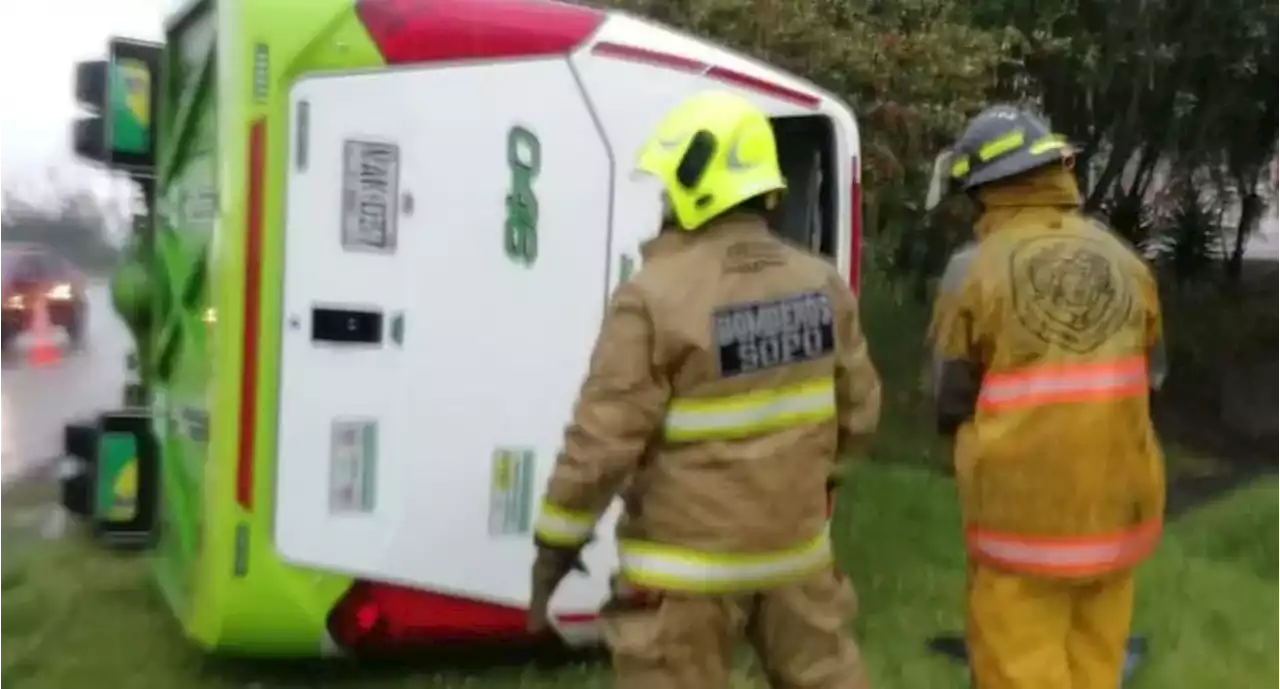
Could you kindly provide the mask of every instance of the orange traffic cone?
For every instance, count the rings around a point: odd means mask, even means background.
[[[46,366],[58,363],[60,356],[60,349],[54,337],[53,326],[45,299],[41,298],[36,303],[32,321],[28,354],[28,361],[31,366]]]

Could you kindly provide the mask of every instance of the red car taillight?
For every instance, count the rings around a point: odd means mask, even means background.
[[[518,638],[525,635],[526,612],[518,608],[460,598],[388,584],[357,581],[329,615],[328,626],[330,634],[339,645],[350,650],[376,650],[382,652],[436,643],[498,638]]]
[[[357,580],[329,614],[327,626],[330,636],[342,648],[355,652],[391,653],[434,645],[464,642],[527,640],[526,626],[527,614],[524,609],[384,583]],[[583,623],[595,619],[596,615],[572,615],[558,617],[562,624]]]

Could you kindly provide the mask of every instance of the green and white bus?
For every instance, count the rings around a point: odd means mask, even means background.
[[[170,16],[162,46],[113,41],[109,82],[129,80],[102,127],[81,127],[76,150],[135,175],[153,194],[130,273],[131,310],[147,385],[145,430],[158,458],[137,486],[155,485],[156,519],[148,521],[156,579],[188,636],[202,648],[233,654],[282,657],[389,650],[473,639],[519,639],[524,633],[534,504],[554,460],[609,293],[639,262],[637,246],[656,232],[659,206],[629,175],[636,151],[664,111],[702,89],[724,89],[750,98],[773,117],[790,190],[774,221],[778,231],[830,257],[856,287],[861,246],[858,129],[850,108],[811,83],[752,59],[635,16],[545,0],[199,0]],[[614,560],[611,511],[586,555],[590,575],[569,578],[553,603],[560,636],[573,645],[597,639],[596,616]],[[153,94],[150,111],[135,92]]]

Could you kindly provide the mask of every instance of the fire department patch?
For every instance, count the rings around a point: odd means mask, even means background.
[[[1044,342],[1077,353],[1087,353],[1097,349],[1122,329],[1129,320],[1134,300],[1133,288],[1110,251],[1100,241],[1074,236],[1057,236],[1049,235],[1025,240],[1016,246],[1010,256],[1010,274],[1014,307],[1018,320],[1028,332]]]
[[[831,354],[835,348],[833,312],[829,296],[821,292],[808,292],[776,300],[733,304],[721,307],[714,312],[712,320],[713,335],[718,355],[719,372],[722,377],[731,377],[812,360]]]

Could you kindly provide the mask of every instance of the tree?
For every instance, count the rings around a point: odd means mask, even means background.
[[[972,6],[972,19],[978,26],[1010,26],[1016,33],[1015,54],[1022,69],[1003,72],[996,93],[1006,98],[1038,102],[1055,125],[1081,147],[1077,169],[1087,194],[1086,209],[1105,212],[1118,230],[1140,245],[1161,229],[1151,222],[1150,206],[1159,191],[1189,185],[1209,192],[1208,207],[1238,201],[1240,208],[1228,269],[1238,275],[1244,244],[1266,206],[1259,186],[1274,155],[1277,135],[1277,5],[1244,0],[980,0]],[[1184,207],[1188,197],[1180,190],[1174,195]]]
[[[1212,178],[1219,194],[1237,201],[1239,209],[1227,262],[1227,275],[1235,283],[1241,277],[1246,239],[1255,232],[1269,200],[1274,200],[1275,189],[1269,174],[1276,156],[1278,107],[1277,26],[1280,21],[1275,3],[1224,0],[1214,4],[1213,25],[1200,32],[1215,39],[1211,45],[1218,50],[1208,51],[1189,67],[1197,88],[1204,96],[1195,104],[1201,115],[1196,139],[1183,140],[1180,147],[1192,163],[1216,173]]]

